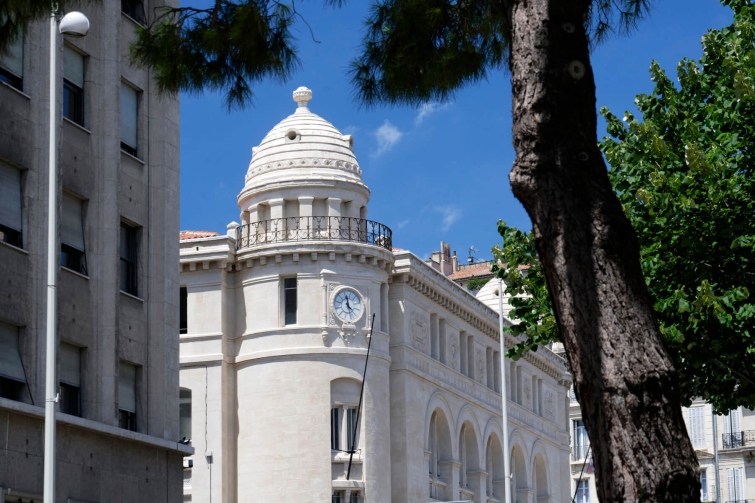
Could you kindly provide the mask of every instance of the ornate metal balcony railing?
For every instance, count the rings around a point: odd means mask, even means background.
[[[722,434],[723,442],[723,448],[739,448],[747,446],[755,446],[755,430],[747,430],[749,431],[744,431]]]
[[[237,236],[236,245],[238,250],[266,244],[308,241],[348,241],[369,244],[392,250],[392,232],[390,228],[377,222],[368,220],[348,217],[328,217],[314,216],[312,217],[293,217],[265,220],[243,225],[237,229]]]

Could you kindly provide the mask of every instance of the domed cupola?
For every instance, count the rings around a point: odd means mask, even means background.
[[[237,198],[242,220],[237,247],[246,248],[285,242],[318,241],[354,241],[390,249],[390,229],[378,223],[366,220],[370,191],[362,180],[361,171],[353,150],[353,137],[342,134],[329,122],[310,111],[308,105],[313,92],[304,86],[293,91],[293,99],[298,105],[296,111],[274,126],[258,146],[253,148],[251,161],[246,174],[244,187]]]
[[[369,190],[362,181],[360,168],[353,151],[353,139],[351,135],[344,135],[330,123],[310,110],[308,105],[312,97],[312,91],[305,87],[300,87],[293,92],[293,99],[299,105],[294,113],[284,119],[271,129],[258,146],[253,148],[251,161],[246,174],[244,188],[239,195],[240,209],[248,208],[247,200],[257,194],[281,187],[330,184],[335,185],[354,184],[353,189],[364,194],[369,198]]]

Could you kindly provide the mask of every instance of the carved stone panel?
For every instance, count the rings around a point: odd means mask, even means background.
[[[412,312],[410,319],[410,326],[411,342],[414,348],[427,354],[428,332],[428,328],[425,320],[418,312]]]
[[[551,421],[555,421],[555,400],[554,395],[550,390],[545,393],[544,405],[545,413],[545,418]]]
[[[479,381],[483,383],[483,378],[484,358],[483,349],[477,349],[476,354],[475,362],[476,370],[476,375]]]
[[[528,408],[532,408],[532,392],[530,382],[528,379],[525,379],[523,383],[523,387],[524,401],[523,405]]]

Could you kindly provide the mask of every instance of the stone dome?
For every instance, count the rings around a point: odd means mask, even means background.
[[[281,121],[271,129],[258,146],[253,148],[252,157],[245,179],[245,186],[242,192],[247,194],[270,184],[300,182],[328,179],[356,183],[366,189],[361,178],[361,171],[353,151],[353,138],[349,135],[344,135],[328,121],[310,111],[308,103],[312,98],[312,91],[303,86],[294,91],[293,98],[299,105],[295,112]]]

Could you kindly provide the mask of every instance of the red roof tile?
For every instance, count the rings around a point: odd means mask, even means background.
[[[477,267],[468,267],[459,270],[449,275],[448,278],[452,280],[456,280],[467,279],[473,277],[477,277],[492,276],[492,273],[490,271],[491,262],[486,262],[481,264]]]
[[[210,231],[201,231],[187,230],[185,231],[180,231],[180,240],[185,240],[203,238],[217,236],[220,234],[218,232]]]

